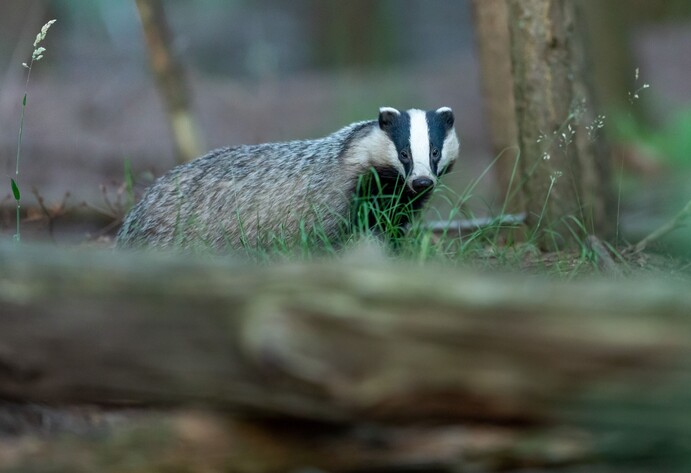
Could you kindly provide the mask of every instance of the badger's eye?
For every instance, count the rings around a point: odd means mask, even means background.
[[[410,156],[408,151],[406,150],[401,150],[400,153],[400,160],[404,162],[408,161],[410,160]]]
[[[435,148],[432,148],[431,152],[431,156],[433,159],[437,159],[440,157],[440,153],[439,149]]]

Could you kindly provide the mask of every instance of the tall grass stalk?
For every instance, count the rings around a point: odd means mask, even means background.
[[[11,189],[16,202],[16,232],[14,236],[15,241],[20,241],[20,219],[21,195],[19,185],[19,179],[21,148],[24,126],[24,121],[27,102],[28,88],[32,70],[34,63],[40,61],[44,56],[46,48],[39,46],[46,36],[49,29],[57,20],[53,19],[44,24],[40,31],[37,35],[33,44],[34,49],[32,53],[30,61],[21,65],[27,69],[27,75],[24,92],[22,100],[17,148],[15,173],[15,177],[11,179]]]
[[[533,238],[536,237],[540,229],[543,218],[546,212],[547,207],[551,192],[558,177],[561,177],[555,174],[550,177],[550,184],[541,212],[533,233]]]

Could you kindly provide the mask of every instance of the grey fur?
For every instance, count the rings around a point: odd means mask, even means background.
[[[353,196],[359,179],[375,168],[401,171],[394,145],[374,120],[352,124],[322,139],[221,148],[191,162],[177,167],[157,180],[128,214],[117,236],[117,246],[122,247],[150,246],[192,248],[199,245],[220,249],[227,247],[236,248],[244,245],[266,247],[273,236],[292,243],[303,234],[318,231],[320,235],[336,243],[349,234]],[[449,165],[457,158],[457,141],[452,129],[456,149],[450,149]]]

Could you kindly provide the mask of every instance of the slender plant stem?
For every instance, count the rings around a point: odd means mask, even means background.
[[[28,92],[28,87],[32,68],[34,61],[33,57],[27,67],[28,70],[22,102],[19,127],[17,149],[15,175],[15,183],[19,186],[19,166],[23,133],[25,114]],[[20,212],[21,204],[20,199],[16,199],[16,233],[14,237],[16,241],[21,241],[20,226]]]
[[[542,220],[545,214],[548,203],[549,198],[555,182],[557,177],[550,177],[550,185],[544,202],[543,207],[534,231],[533,236],[536,236],[540,228]]]
[[[19,169],[20,153],[22,141],[23,133],[24,121],[28,92],[28,87],[33,64],[34,60],[32,59],[27,67],[28,71],[22,103],[20,119],[16,160],[16,170],[15,174],[17,178],[19,175]]]
[[[34,62],[41,60],[46,49],[39,45],[45,38],[50,26],[57,21],[53,19],[44,24],[33,43],[34,48],[29,63],[23,63],[23,66],[28,70],[22,102],[17,147],[15,174],[15,178],[11,179],[12,192],[16,201],[16,233],[14,236],[15,241],[20,242],[20,219],[21,197],[19,182],[19,167],[25,115],[30,78],[32,69]]]

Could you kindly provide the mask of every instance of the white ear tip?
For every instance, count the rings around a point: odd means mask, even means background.
[[[449,107],[442,107],[438,109],[437,108],[436,113],[452,112],[452,109]]]
[[[380,107],[379,112],[381,113],[390,112],[388,113],[393,113],[397,115],[400,115],[400,111],[392,107]]]

